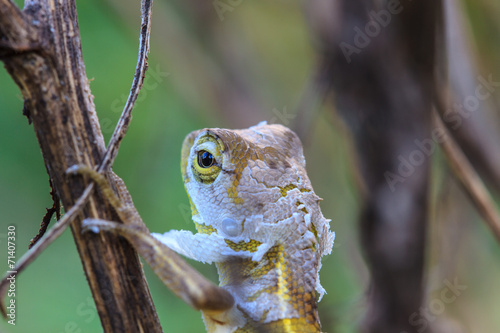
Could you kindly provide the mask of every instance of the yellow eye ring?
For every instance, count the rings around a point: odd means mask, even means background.
[[[222,169],[223,159],[222,144],[218,138],[208,133],[207,135],[203,136],[196,141],[192,150],[193,152],[191,156],[191,168],[194,179],[199,182],[205,184],[211,184],[216,180]]]

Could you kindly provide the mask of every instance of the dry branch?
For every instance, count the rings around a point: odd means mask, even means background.
[[[54,237],[75,214],[77,218],[71,223],[71,228],[98,311],[105,332],[162,332],[137,255],[130,245],[122,239],[105,234],[94,235],[81,233],[81,220],[86,217],[119,221],[117,214],[98,193],[91,195],[92,185],[88,180],[77,177],[67,177],[64,172],[71,166],[82,163],[96,169],[100,164],[104,170],[112,163],[121,139],[116,140],[108,154],[107,164],[101,164],[106,153],[104,142],[95,111],[82,57],[75,2],[48,0],[27,2],[25,9],[21,11],[9,0],[0,0],[0,57],[8,71],[20,88],[25,100],[25,107],[34,127],[51,181],[68,213],[45,237]],[[139,61],[139,75],[133,83],[132,102],[128,104],[130,111],[141,85],[144,75],[149,33],[149,24],[143,24],[141,46],[143,57]],[[122,182],[112,174],[108,174],[109,181],[128,200],[128,194]],[[42,239],[30,252],[38,249],[49,244]],[[148,13],[146,18],[149,23],[151,1],[144,1]],[[120,138],[126,133],[120,129]],[[121,127],[126,129],[127,119]],[[83,207],[78,215],[79,204]]]

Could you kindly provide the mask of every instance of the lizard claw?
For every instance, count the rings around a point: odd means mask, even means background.
[[[82,225],[82,233],[87,232],[92,232],[96,234],[100,232],[100,231],[107,230],[111,229],[113,225],[113,222],[111,222],[99,219],[91,218],[87,218],[83,220]]]
[[[65,173],[72,176],[79,175],[86,172],[89,168],[88,166],[81,164],[76,164],[74,165],[73,165],[67,169],[66,169]]]

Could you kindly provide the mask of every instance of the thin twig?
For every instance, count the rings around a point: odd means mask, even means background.
[[[470,197],[476,208],[480,214],[485,220],[500,243],[500,214],[497,210],[493,200],[481,179],[449,132],[439,116],[434,111],[433,119],[437,127],[447,134],[446,139],[442,143],[442,147],[450,166]]]
[[[20,273],[34,260],[38,257],[38,255],[56,239],[61,235],[68,225],[79,213],[89,198],[93,188],[93,183],[90,183],[80,197],[66,214],[49,230],[41,241],[36,243],[30,250],[23,255],[17,263],[15,269],[11,271],[8,271],[4,278],[0,282],[0,300],[4,299],[6,291],[10,281],[6,279],[12,275],[16,276]],[[7,315],[3,302],[0,301],[0,310],[5,319]]]
[[[98,169],[98,173],[107,170],[112,164],[117,155],[120,144],[126,134],[131,118],[131,113],[139,93],[143,85],[146,69],[147,71],[148,65],[147,61],[149,50],[149,45],[151,26],[152,0],[142,0],[142,17],[140,39],[140,44],[137,64],[133,82],[128,98],[114,132],[110,141],[106,152],[102,162]]]

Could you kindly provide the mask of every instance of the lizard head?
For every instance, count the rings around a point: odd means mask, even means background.
[[[247,323],[239,332],[249,327],[268,328],[272,331],[287,327],[287,331],[319,332],[319,322],[317,318],[315,289],[321,297],[324,291],[319,282],[318,272],[321,266],[320,257],[331,252],[334,235],[329,229],[329,221],[324,218],[319,207],[320,198],[313,191],[305,169],[305,162],[300,141],[296,134],[284,126],[261,124],[247,129],[233,130],[214,128],[191,132],[185,139],[182,150],[181,166],[184,183],[191,203],[193,219],[200,235],[188,233],[190,239],[182,244],[191,248],[182,250],[198,260],[217,263],[220,284],[233,294],[238,305],[236,317]]]
[[[218,229],[223,226],[235,234],[244,227],[245,217],[263,214],[271,209],[271,205],[285,195],[287,190],[295,188],[310,189],[310,184],[305,171],[305,163],[299,138],[289,129],[280,125],[261,124],[244,130],[230,130],[217,128],[194,131],[187,136],[183,144],[181,159],[181,166],[184,183],[190,198],[194,222]],[[236,232],[230,225],[236,225]]]

